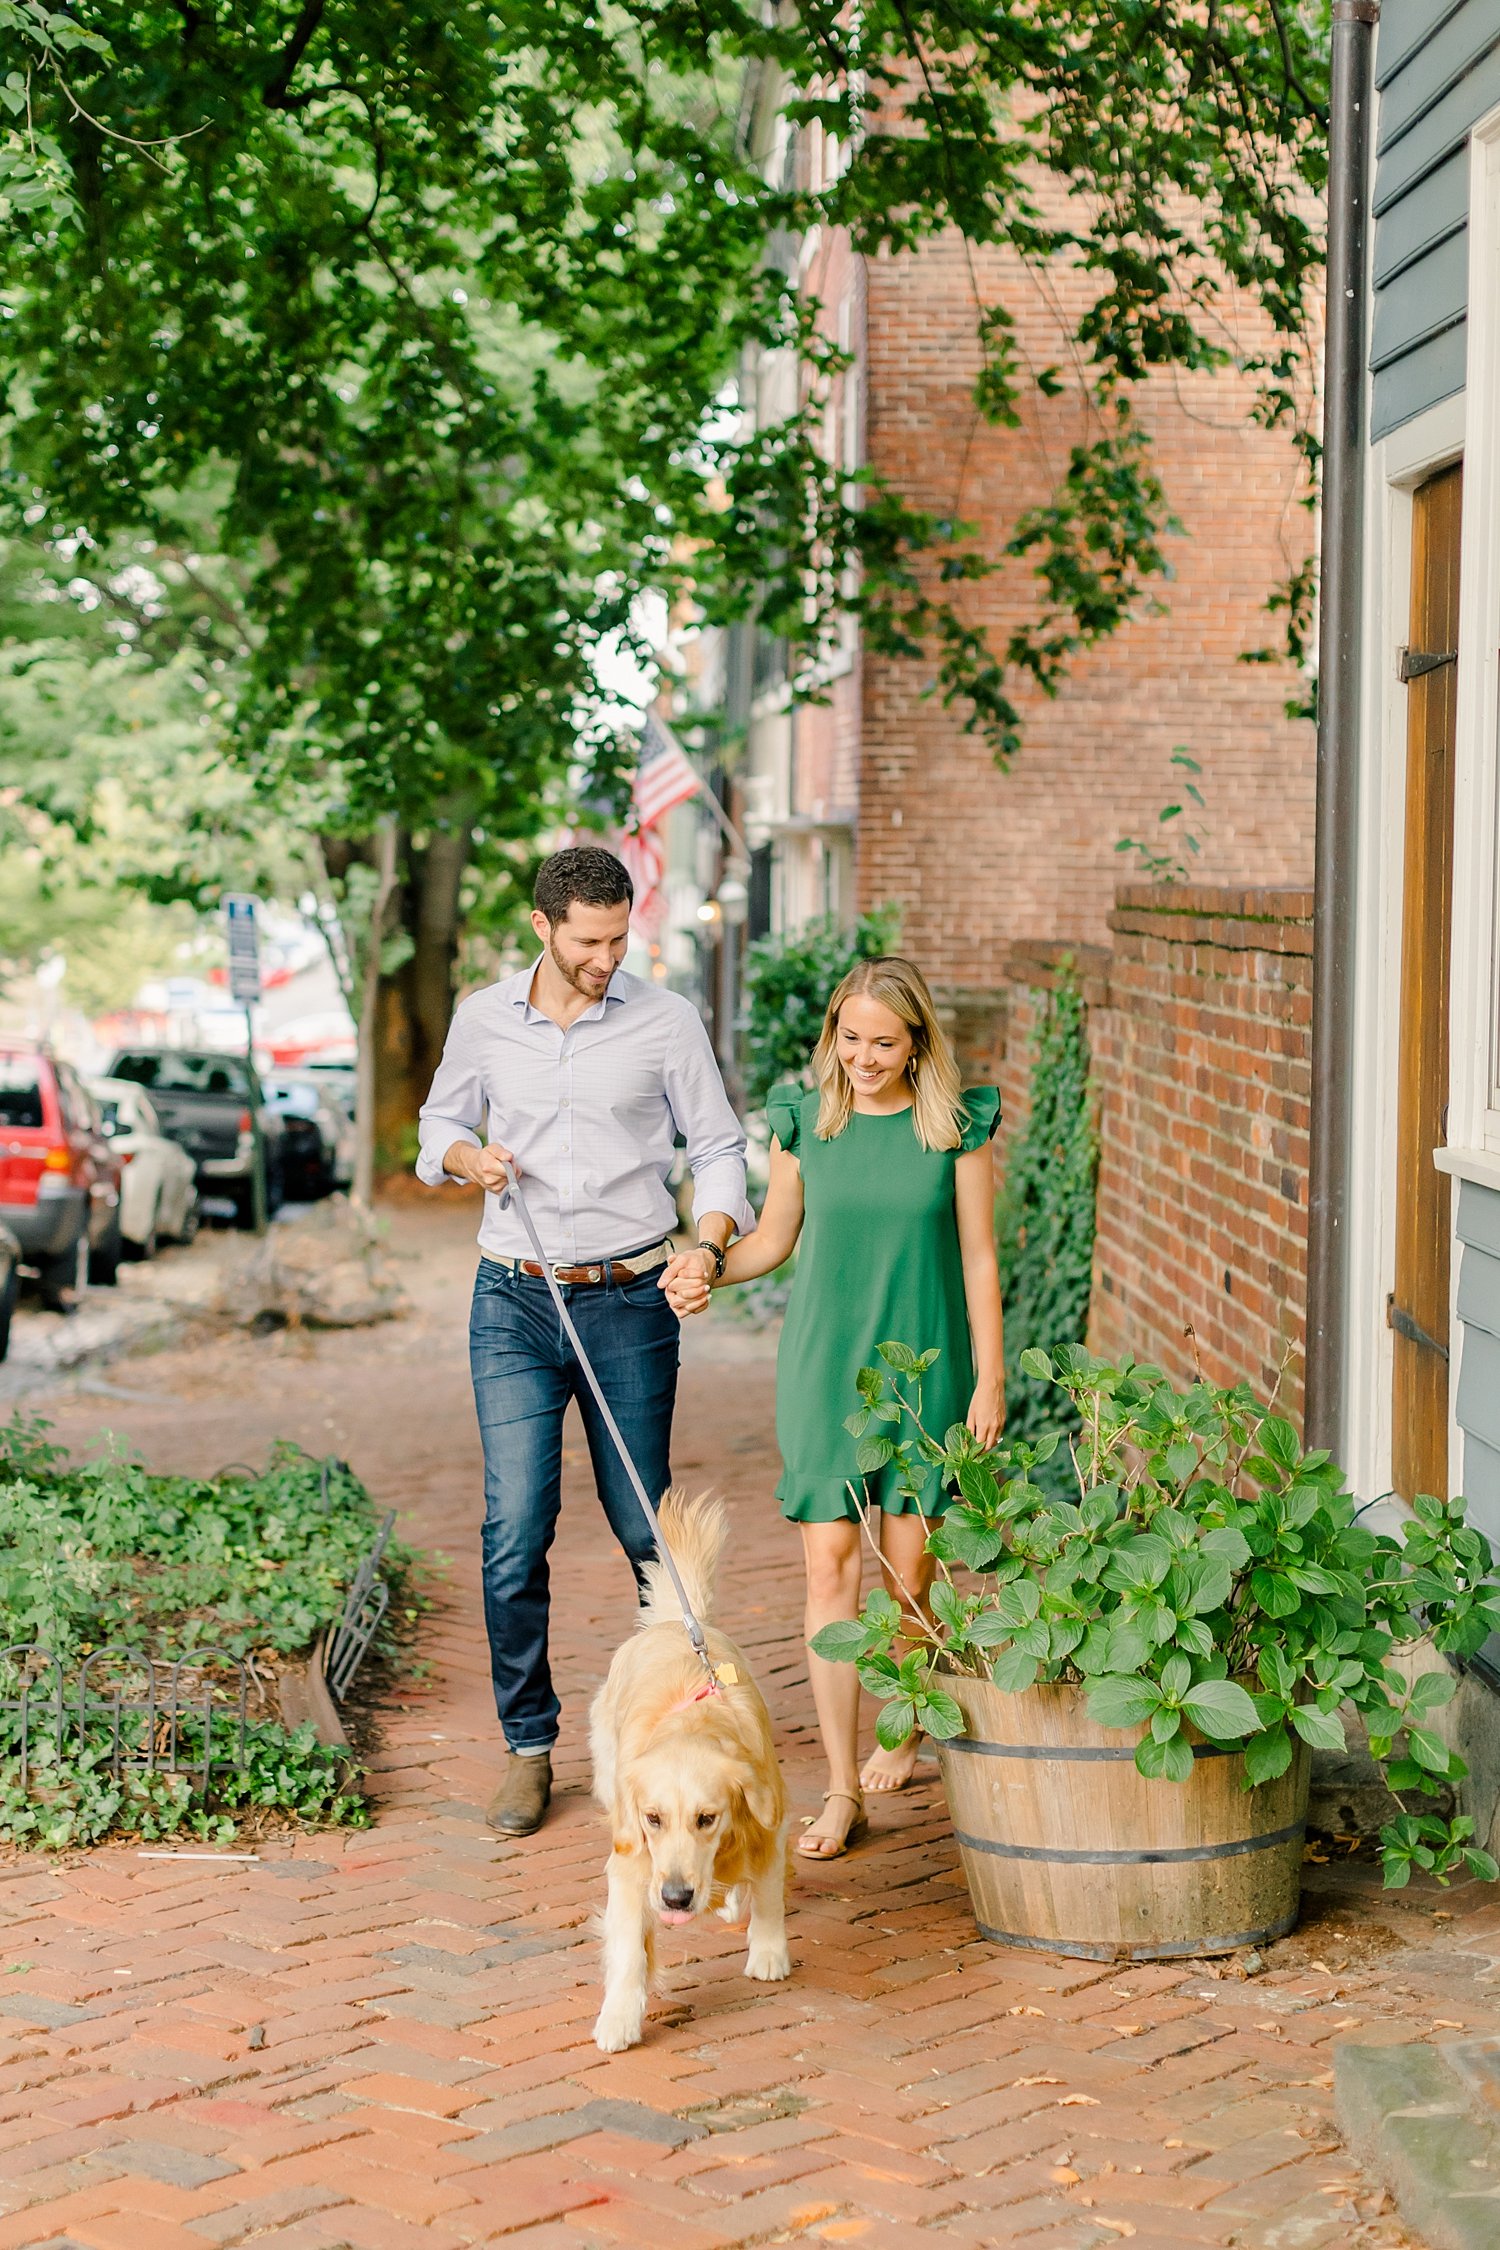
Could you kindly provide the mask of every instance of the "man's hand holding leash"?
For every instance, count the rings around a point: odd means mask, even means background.
[[[450,1146],[443,1157],[443,1169],[454,1178],[474,1184],[493,1194],[503,1194],[509,1184],[508,1171],[520,1176],[522,1168],[513,1153],[502,1144],[492,1141],[481,1148],[461,1139]]]

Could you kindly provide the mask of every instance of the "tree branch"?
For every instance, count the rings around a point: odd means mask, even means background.
[[[288,98],[292,78],[323,17],[325,0],[304,0],[298,20],[280,58],[274,75],[263,90],[262,103],[268,109],[283,109],[292,106]]]

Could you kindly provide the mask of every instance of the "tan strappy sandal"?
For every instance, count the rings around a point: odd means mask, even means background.
[[[814,1840],[807,1836],[798,1839],[797,1854],[812,1861],[830,1861],[844,1855],[852,1847],[864,1839],[868,1832],[868,1821],[862,1794],[830,1790],[823,1794],[823,1804],[837,1799],[854,1804],[857,1812],[841,1840],[822,1836],[815,1840],[818,1845],[829,1844],[831,1849],[806,1849],[808,1843]],[[811,1829],[817,1816],[806,1816],[803,1822],[804,1829]]]

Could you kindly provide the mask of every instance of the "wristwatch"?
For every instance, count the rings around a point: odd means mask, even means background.
[[[714,1262],[714,1285],[723,1279],[726,1261],[726,1252],[711,1240],[700,1238],[695,1246],[700,1250],[708,1252]]]

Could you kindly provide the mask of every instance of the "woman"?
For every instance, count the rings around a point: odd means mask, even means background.
[[[773,1134],[769,1190],[758,1227],[729,1251],[715,1287],[740,1283],[778,1268],[804,1238],[778,1355],[777,1430],[784,1470],[776,1491],[785,1516],[800,1526],[807,1572],[806,1635],[858,1613],[862,1567],[860,1511],[853,1493],[854,1443],[843,1424],[858,1404],[856,1376],[892,1340],[942,1352],[923,1384],[923,1421],[936,1433],[964,1420],[982,1445],[995,1443],[1003,1423],[1002,1310],[994,1244],[990,1140],[998,1120],[999,1096],[988,1087],[965,1093],[921,972],[900,957],[860,962],[831,996],[813,1061],[814,1089],[780,1084],[766,1103]],[[809,1670],[830,1775],[823,1813],[798,1842],[805,1857],[837,1858],[865,1829],[864,1791],[900,1789],[913,1777],[917,1743],[858,1762],[859,1683],[854,1668],[809,1653]],[[890,1466],[863,1480],[865,1497],[879,1512],[881,1558],[891,1593],[926,1603],[933,1567],[925,1549],[929,1518],[948,1504],[934,1469],[914,1509]],[[699,1260],[674,1273],[666,1286],[679,1313],[701,1311],[709,1296]]]

